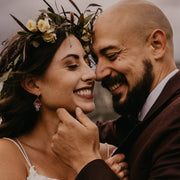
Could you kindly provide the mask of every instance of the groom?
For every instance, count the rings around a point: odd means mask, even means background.
[[[121,152],[125,153],[130,170],[130,180],[136,180],[159,179],[166,180],[180,180],[180,81],[180,72],[175,65],[173,53],[173,34],[171,26],[166,17],[159,8],[149,2],[142,0],[125,0],[116,4],[103,12],[98,18],[94,28],[93,47],[94,53],[94,57],[97,63],[96,74],[98,80],[102,81],[102,86],[108,89],[112,94],[114,110],[121,115],[124,119],[121,118],[116,121],[110,121],[100,126],[100,138],[118,146],[115,154]],[[78,107],[76,111],[78,121],[71,117],[65,109],[58,109],[57,111],[60,121],[58,131],[53,138],[52,148],[62,159],[78,173],[76,180],[97,180],[113,180],[118,179],[101,158],[99,154],[99,142],[98,129]],[[127,119],[134,119],[136,125],[122,143],[118,129],[123,130],[123,122]]]

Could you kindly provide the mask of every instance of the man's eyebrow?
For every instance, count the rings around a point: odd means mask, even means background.
[[[109,46],[100,50],[100,54],[105,54],[106,52],[106,51],[110,50],[114,50],[112,49],[117,50],[118,50],[117,47],[113,46]]]

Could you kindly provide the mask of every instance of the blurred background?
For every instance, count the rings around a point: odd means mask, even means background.
[[[28,19],[35,19],[39,14],[39,9],[46,9],[47,7],[43,0],[0,0],[0,42],[4,41],[7,37],[11,35],[19,29],[18,24],[13,20],[9,14],[12,14],[20,20],[25,25]],[[176,64],[180,69],[180,49],[179,51],[180,43],[180,0],[148,0],[155,4],[165,13],[169,20],[173,28],[174,34],[174,51]],[[113,112],[111,99],[111,95],[106,90],[102,88],[98,81],[95,88],[95,99],[96,109],[93,113],[89,114],[92,120],[96,121],[97,120],[105,121],[109,119],[113,119],[119,116]],[[74,0],[74,1],[82,12],[86,8],[88,4],[92,3],[96,3],[103,6],[102,7],[104,10],[113,4],[118,2],[119,0]],[[66,10],[74,9],[70,2],[67,0],[56,0],[56,2],[59,6],[59,8],[61,4],[64,8]],[[55,9],[55,0],[47,0],[48,3],[52,5]],[[0,46],[0,51],[2,48]],[[0,86],[1,88],[1,83]]]

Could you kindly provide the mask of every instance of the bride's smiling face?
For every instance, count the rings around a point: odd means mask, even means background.
[[[83,111],[87,113],[93,111],[95,107],[93,97],[93,90],[94,86],[95,74],[89,66],[89,60],[79,40],[74,36],[70,34],[69,38],[70,39],[66,38],[56,52],[52,60],[52,61],[44,75],[38,79],[37,84],[40,90],[41,98],[42,108],[46,110],[55,110],[60,107],[66,108],[69,112],[74,113],[76,107],[80,107]]]

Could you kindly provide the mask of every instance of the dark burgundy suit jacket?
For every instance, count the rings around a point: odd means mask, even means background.
[[[119,134],[112,132],[117,130],[116,123],[113,121],[108,122],[99,126],[103,126],[103,128],[100,127],[100,136],[103,136],[104,141],[107,139],[109,143],[114,143],[114,138],[120,143],[118,149],[116,153],[122,152],[126,154],[127,161],[129,165],[130,169],[130,180],[180,180],[180,71],[174,75],[168,82],[157,100],[146,116],[143,122],[138,124],[137,126],[124,141],[118,140]],[[96,160],[91,162],[86,166],[82,170],[77,177],[76,180],[113,180],[118,179],[102,160]]]

